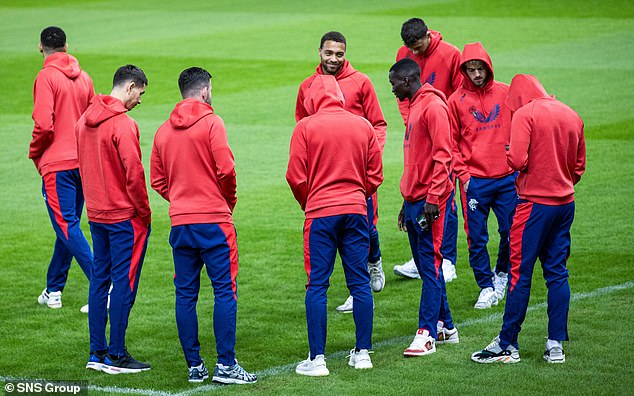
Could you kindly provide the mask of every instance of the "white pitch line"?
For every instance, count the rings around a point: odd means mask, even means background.
[[[88,391],[99,391],[111,393],[130,395],[155,396],[191,396],[200,393],[214,391],[225,386],[220,384],[209,384],[175,393],[146,389],[126,388],[122,388],[114,386],[100,386],[92,385],[88,387]],[[634,281],[629,281],[622,284],[604,287],[587,292],[575,293],[571,295],[571,302],[582,300],[589,298],[607,295],[619,291],[634,288]],[[296,362],[284,365],[272,367],[255,373],[259,379],[293,372],[297,364]],[[501,322],[503,313],[495,313],[490,315],[480,318],[466,320],[460,323],[456,323],[456,327],[462,328],[478,324],[497,322]],[[374,343],[374,349],[405,343],[410,340],[411,336],[402,336]],[[339,351],[328,355],[328,358],[333,359],[344,357],[349,351]],[[528,307],[528,312],[533,311],[547,307],[547,303],[543,302]],[[0,381],[15,381],[20,379],[9,377],[0,376]]]

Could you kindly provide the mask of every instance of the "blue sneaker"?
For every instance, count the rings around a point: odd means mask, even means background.
[[[202,383],[204,380],[209,378],[209,373],[207,368],[205,366],[203,361],[200,365],[196,366],[189,367],[188,372],[188,381],[194,383]]]
[[[92,369],[98,371],[102,371],[102,369],[105,359],[107,355],[107,350],[101,350],[103,351],[99,351],[91,352],[89,360],[87,364],[86,365],[86,369]]]
[[[246,371],[235,360],[235,364],[232,366],[227,366],[220,364],[216,364],[212,380],[216,382],[227,384],[248,384],[257,382],[257,378],[255,375],[251,374]]]

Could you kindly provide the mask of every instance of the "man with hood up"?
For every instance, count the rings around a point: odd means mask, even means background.
[[[332,31],[327,33],[322,36],[318,52],[321,60],[314,74],[310,76],[301,83],[297,97],[295,117],[297,121],[311,114],[304,104],[307,92],[316,77],[320,75],[334,75],[345,99],[344,108],[352,113],[363,117],[369,121],[374,128],[382,152],[386,142],[386,130],[387,126],[374,88],[368,76],[354,69],[345,57],[346,47],[346,40],[342,33]],[[376,192],[367,199],[368,217],[370,224],[370,250],[368,267],[370,272],[371,286],[374,292],[379,292],[384,288],[385,280],[382,263],[379,236],[377,228],[378,216],[378,199]],[[354,299],[350,295],[344,303],[336,308],[338,312],[349,313],[353,311]]]
[[[458,48],[445,41],[440,33],[429,29],[423,20],[419,18],[412,18],[403,23],[401,30],[401,36],[404,45],[397,50],[396,63],[402,59],[411,59],[416,62],[421,72],[420,77],[421,83],[427,83],[444,93],[446,99],[460,86],[462,78],[460,71],[460,52]],[[445,233],[442,250],[443,258],[443,272],[446,282],[450,282],[457,277],[455,267],[457,256],[457,236],[458,226],[457,209],[452,191],[447,207]],[[416,279],[420,277],[413,258],[402,265],[395,265],[393,270],[396,275]],[[406,124],[409,108],[409,103],[407,98],[397,101],[403,119]]]
[[[257,382],[256,376],[245,371],[235,360],[238,257],[236,233],[233,222],[232,213],[237,201],[235,162],[229,145],[223,120],[215,113],[211,105],[212,97],[211,74],[202,68],[194,67],[183,70],[179,77],[178,83],[183,100],[176,105],[169,118],[157,131],[154,140],[151,159],[151,187],[170,203],[169,212],[172,225],[169,241],[173,251],[175,273],[174,280],[176,291],[176,318],[179,337],[188,367],[188,382],[202,382],[209,377],[209,372],[199,354],[198,320],[196,310],[200,286],[200,274],[204,264],[214,289],[214,312],[213,323],[216,342],[217,358],[212,380],[228,384],[245,384]]]
[[[289,160],[286,178],[295,197],[306,216],[304,227],[304,267],[308,276],[305,301],[310,352],[308,358],[297,366],[296,373],[309,376],[325,376],[329,374],[324,357],[326,341],[327,317],[327,293],[337,251],[340,255],[348,288],[354,300],[353,315],[356,327],[356,346],[350,353],[349,365],[358,369],[373,368],[370,357],[373,317],[373,305],[368,268],[369,232],[366,202],[383,181],[381,151],[374,128],[365,118],[352,114],[344,109],[344,97],[334,76],[318,74],[306,92],[304,106],[311,115],[300,120],[295,127],[291,138]]]
[[[446,293],[442,264],[443,257],[441,251],[446,222],[444,222],[448,199],[454,190],[450,175],[451,151],[451,140],[448,110],[444,94],[427,83],[422,84],[420,80],[420,69],[414,60],[406,58],[395,63],[390,69],[389,78],[394,95],[400,100],[407,99],[409,104],[406,132],[404,138],[404,169],[400,185],[401,193],[404,199],[403,207],[398,217],[398,225],[400,229],[407,232],[413,257],[422,283],[417,331],[413,341],[404,352],[404,356],[408,357],[428,355],[436,351],[436,343],[459,343],[458,331],[453,324]]]
[[[519,198],[510,233],[510,277],[502,328],[498,336],[483,350],[472,354],[472,360],[481,363],[513,363],[520,362],[518,336],[527,312],[533,270],[536,260],[540,259],[548,292],[548,337],[543,358],[549,363],[565,363],[562,341],[568,340],[567,326],[570,295],[568,280],[567,262],[570,252],[570,229],[574,216],[574,185],[578,183],[585,169],[586,157],[583,122],[574,110],[547,94],[540,82],[533,75],[517,75],[512,79],[506,104],[513,113],[507,159],[509,166],[519,172],[516,182]]]
[[[41,33],[39,48],[45,59],[43,68],[38,74],[33,88],[34,106],[32,116],[34,124],[29,150],[29,154],[42,178],[42,191],[52,225],[57,236],[52,257],[48,267],[46,287],[38,298],[38,303],[54,309],[62,308],[62,294],[71,264],[73,256],[86,276],[90,280],[93,255],[87,240],[80,228],[80,221],[84,200],[78,167],[77,146],[75,135],[75,126],[77,121],[88,106],[94,94],[93,84],[89,76],[81,68],[76,58],[67,53],[66,35],[61,28],[52,26],[44,29]],[[83,305],[81,312],[88,312],[88,305]]]
[[[85,367],[110,374],[135,373],[151,369],[151,365],[135,360],[126,349],[125,337],[130,313],[135,300],[150,231],[151,215],[141,157],[138,125],[126,113],[140,103],[148,82],[143,70],[133,65],[127,65],[119,68],[115,73],[111,95],[97,95],[79,120],[76,129],[80,171],[93,243],[94,257],[89,293],[90,359]],[[110,318],[110,344],[106,340],[106,326]],[[111,284],[109,313],[107,307],[108,291]]]
[[[497,304],[504,296],[508,276],[509,260],[509,234],[513,214],[517,201],[517,195],[515,187],[515,172],[507,165],[505,146],[509,140],[510,122],[510,113],[504,102],[508,92],[508,85],[494,80],[494,74],[491,59],[480,42],[465,45],[461,57],[461,72],[463,76],[461,87],[452,94],[448,101],[453,139],[453,169],[461,184],[461,198],[465,230],[469,248],[469,260],[477,283],[481,290],[475,306],[476,309],[485,309]],[[495,272],[491,272],[489,255],[487,250],[488,234],[487,226],[489,213],[492,208],[497,219],[500,238],[497,262]]]

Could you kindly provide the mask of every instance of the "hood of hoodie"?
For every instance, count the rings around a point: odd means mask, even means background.
[[[84,115],[86,121],[86,125],[90,127],[95,127],[107,120],[122,113],[128,112],[124,105],[120,100],[109,95],[100,95],[93,97],[91,104],[87,109]]]
[[[460,67],[460,71],[463,76],[463,88],[473,91],[478,89],[470,79],[466,72],[465,65],[468,61],[476,60],[483,61],[488,70],[486,84],[482,88],[486,88],[494,79],[494,73],[491,60],[489,55],[480,42],[466,44],[461,54]]]
[[[422,57],[427,57],[431,55],[436,49],[443,38],[441,33],[437,31],[431,30],[429,30],[430,34],[430,42],[428,46],[422,55]]]
[[[334,76],[330,75],[317,75],[308,89],[306,97],[304,101],[304,105],[309,115],[315,114],[317,111],[325,109],[344,109],[344,96]]]
[[[435,88],[431,85],[425,82],[414,95],[410,101],[410,108],[416,100],[425,96],[431,95],[435,95],[441,98],[445,103],[447,100],[446,95],[441,91]]]
[[[517,74],[512,80],[506,101],[506,105],[514,112],[531,101],[538,98],[550,98],[550,97],[540,82],[535,76],[526,74]]]
[[[337,79],[335,80],[340,80],[350,76],[351,75],[357,72],[349,62],[347,59],[344,59],[344,62],[341,68],[334,77]],[[320,75],[326,75],[323,70],[320,63],[317,67],[316,69],[316,73]]]
[[[180,102],[179,102],[171,113],[169,119],[172,126],[176,129],[187,129],[204,117],[214,113],[212,106],[206,103],[193,98],[187,98]]]
[[[70,79],[74,79],[78,77],[81,73],[81,68],[77,59],[71,55],[65,52],[55,52],[45,58],[43,68],[54,68],[62,72],[66,77]]]

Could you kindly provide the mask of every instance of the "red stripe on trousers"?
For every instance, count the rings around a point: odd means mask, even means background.
[[[219,223],[218,225],[221,229],[225,235],[230,251],[230,274],[232,283],[232,287],[234,300],[237,300],[237,285],[236,281],[238,273],[239,266],[238,253],[237,241],[237,237],[234,225],[230,223]]]
[[[304,268],[307,274],[307,278],[306,289],[310,283],[311,266],[310,255],[310,231],[313,219],[306,219],[304,223],[303,237],[304,249]]]
[[[446,202],[448,200],[444,200],[440,206],[439,204],[439,215],[437,219],[432,223],[432,232],[434,255],[434,261],[435,273],[437,280],[439,277],[439,271],[442,264],[443,258],[441,252],[442,244],[445,228],[445,219],[447,207]]]
[[[129,272],[130,289],[131,293],[135,290],[134,286],[138,272],[138,268],[141,263],[142,256],[148,234],[148,227],[137,217],[130,220],[133,228],[134,239],[133,243],[131,260]]]
[[[44,176],[44,184],[47,201],[49,206],[53,212],[55,219],[57,223],[64,235],[68,241],[68,224],[64,218],[60,207],[59,198],[57,192],[56,174],[54,171],[53,173],[49,173]]]
[[[375,227],[378,223],[378,195],[376,191],[371,197],[372,199],[372,203],[373,209],[372,207],[373,217],[373,224]]]
[[[525,227],[531,213],[533,206],[533,202],[525,202],[517,205],[510,232],[510,274],[511,276],[509,288],[509,293],[513,290],[520,277],[520,266],[522,259],[522,240]]]
[[[470,243],[468,223],[468,208],[466,192],[463,183],[459,182],[460,190],[460,201],[462,209],[464,223],[464,227],[465,233],[467,237],[468,248],[470,248]]]

